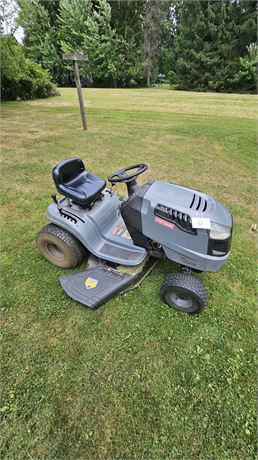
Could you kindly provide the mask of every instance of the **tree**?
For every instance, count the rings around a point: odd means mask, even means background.
[[[46,2],[42,0],[19,0],[21,9],[19,15],[19,23],[24,29],[24,43],[27,56],[31,59],[36,62],[49,71],[54,79],[58,84],[62,84],[64,69],[64,65],[61,54],[61,48],[59,42],[59,32],[57,23],[59,7],[59,1],[53,0],[49,0]]]
[[[177,11],[176,5],[170,0],[163,0],[162,5],[162,15],[161,26],[160,41],[158,53],[158,65],[157,63],[159,73],[164,74],[168,79],[169,75],[169,70],[171,73],[170,63],[174,54],[174,39],[177,27],[178,22]]]
[[[88,53],[89,61],[80,65],[80,72],[83,80],[94,81],[95,85],[133,86],[153,83],[157,74],[162,73],[169,77],[172,84],[180,89],[223,91],[254,91],[254,62],[247,47],[256,41],[256,0],[66,0],[17,0],[20,7],[19,22],[24,28],[25,36],[24,41],[26,56],[48,70],[59,85],[71,86],[73,82],[73,67],[62,59],[62,53],[72,50]],[[16,27],[15,14],[9,8],[17,3],[13,0],[6,0],[0,4],[0,16],[2,27],[10,21],[10,28]]]
[[[236,75],[234,76],[233,83],[235,83],[237,87],[246,92],[255,93],[257,88],[257,63],[258,59],[257,52],[257,43],[251,43],[247,48],[247,53],[244,57],[240,57],[240,69]]]
[[[111,7],[111,27],[116,30],[118,35],[123,37],[125,45],[123,51],[124,60],[123,61],[123,73],[121,76],[121,83],[125,86],[130,85],[143,84],[144,66],[144,42],[143,38],[144,32],[144,19],[146,11],[145,5],[146,1],[130,0],[108,0]]]
[[[117,34],[115,29],[112,28],[111,23],[111,10],[110,6],[106,0],[99,0],[99,4],[97,9],[94,12],[95,25],[93,39],[91,50],[91,54],[96,77],[103,80],[112,80],[115,88],[117,85],[117,81],[123,77],[123,72],[125,65],[125,61],[126,43],[122,36]]]
[[[256,40],[256,3],[252,0],[214,1],[216,0],[189,2],[183,0],[175,2],[178,21],[173,43],[174,51],[170,65],[172,82],[177,84],[180,89],[231,91],[235,89],[234,76],[239,70],[240,62],[239,58],[245,54],[246,46]]]
[[[95,81],[107,84],[112,81],[114,86],[117,86],[117,81],[122,78],[125,63],[124,56],[126,48],[126,44],[122,36],[118,35],[111,25],[111,9],[109,3],[105,0],[99,0],[94,6],[90,0],[61,0],[60,5],[60,32],[62,49],[65,52],[72,50],[88,54],[88,62],[81,66],[80,71],[82,75],[91,75]]]
[[[92,36],[95,32],[96,26],[93,17],[93,9],[91,0],[60,0],[60,11],[58,20],[59,26],[59,35],[62,52],[68,52],[72,50],[79,52],[82,52],[89,55],[92,44]],[[82,75],[91,74],[92,70],[90,60],[88,63],[82,63],[80,66],[80,72]],[[66,62],[65,67],[67,73],[71,75],[73,74],[72,66]]]

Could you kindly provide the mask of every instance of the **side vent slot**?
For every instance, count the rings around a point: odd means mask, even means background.
[[[192,228],[191,219],[188,215],[179,211],[170,208],[161,204],[157,204],[156,208],[155,206],[154,214],[159,217],[168,221],[174,224],[179,228],[184,231],[195,235],[196,233],[197,235],[197,230]]]
[[[197,210],[199,210],[201,203],[202,200],[200,196],[199,197],[198,203],[196,209]]]
[[[207,210],[208,205],[207,200],[198,195],[194,194],[190,205],[190,209],[197,211],[204,212]]]
[[[193,205],[195,200],[195,195],[194,193],[192,201],[190,205],[190,207],[191,209]]]
[[[70,215],[67,214],[63,211],[61,211],[61,216],[65,219],[69,221],[74,223],[75,224],[77,223],[77,219],[76,219]]]

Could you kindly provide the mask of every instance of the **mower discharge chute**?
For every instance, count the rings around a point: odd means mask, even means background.
[[[57,201],[56,195],[52,195],[53,203],[48,206],[47,217],[51,223],[45,226],[37,236],[37,244],[40,251],[46,259],[56,266],[64,268],[75,268],[89,255],[86,269],[82,272],[60,277],[60,282],[66,293],[75,300],[93,309],[99,307],[112,297],[135,287],[146,276],[159,260],[166,258],[180,265],[181,270],[166,277],[160,289],[161,298],[171,307],[187,313],[196,313],[201,311],[207,303],[207,292],[202,282],[190,272],[215,272],[223,266],[229,256],[232,236],[232,218],[228,210],[216,200],[205,194],[179,185],[153,180],[141,186],[136,184],[136,177],[147,169],[147,164],[137,164],[117,171],[107,178],[112,186],[119,182],[127,184],[128,198],[123,201],[113,192],[113,188],[107,188],[105,180],[86,171],[82,160],[78,158],[70,158],[61,162],[53,168],[53,177],[57,190],[63,197]]]

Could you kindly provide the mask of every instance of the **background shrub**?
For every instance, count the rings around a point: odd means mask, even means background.
[[[24,55],[24,50],[22,45],[18,44],[14,37],[10,36],[3,36],[0,38],[1,50],[1,96],[2,100],[16,100],[18,96],[23,100],[38,98],[45,98],[57,94],[54,85],[51,80],[51,77],[48,71],[43,69],[39,64],[33,63]]]

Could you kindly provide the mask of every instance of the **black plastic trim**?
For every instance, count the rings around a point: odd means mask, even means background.
[[[137,189],[134,193],[130,195],[128,199],[122,203],[121,208],[121,214],[130,235],[135,245],[143,247],[149,251],[153,249],[151,244],[148,238],[143,235],[141,213],[143,201],[144,196],[150,187],[155,181],[153,180],[148,182],[142,186],[137,188]]]
[[[219,257],[222,257],[226,255],[230,250],[231,247],[232,233],[229,238],[223,240],[213,239],[209,238],[208,245],[208,255]]]
[[[163,218],[163,219],[176,225],[180,230],[184,231],[193,235],[197,235],[197,230],[193,228],[192,229],[191,218],[186,214],[181,212],[174,209],[168,207],[162,204],[157,204],[154,210],[154,214],[159,217]]]

